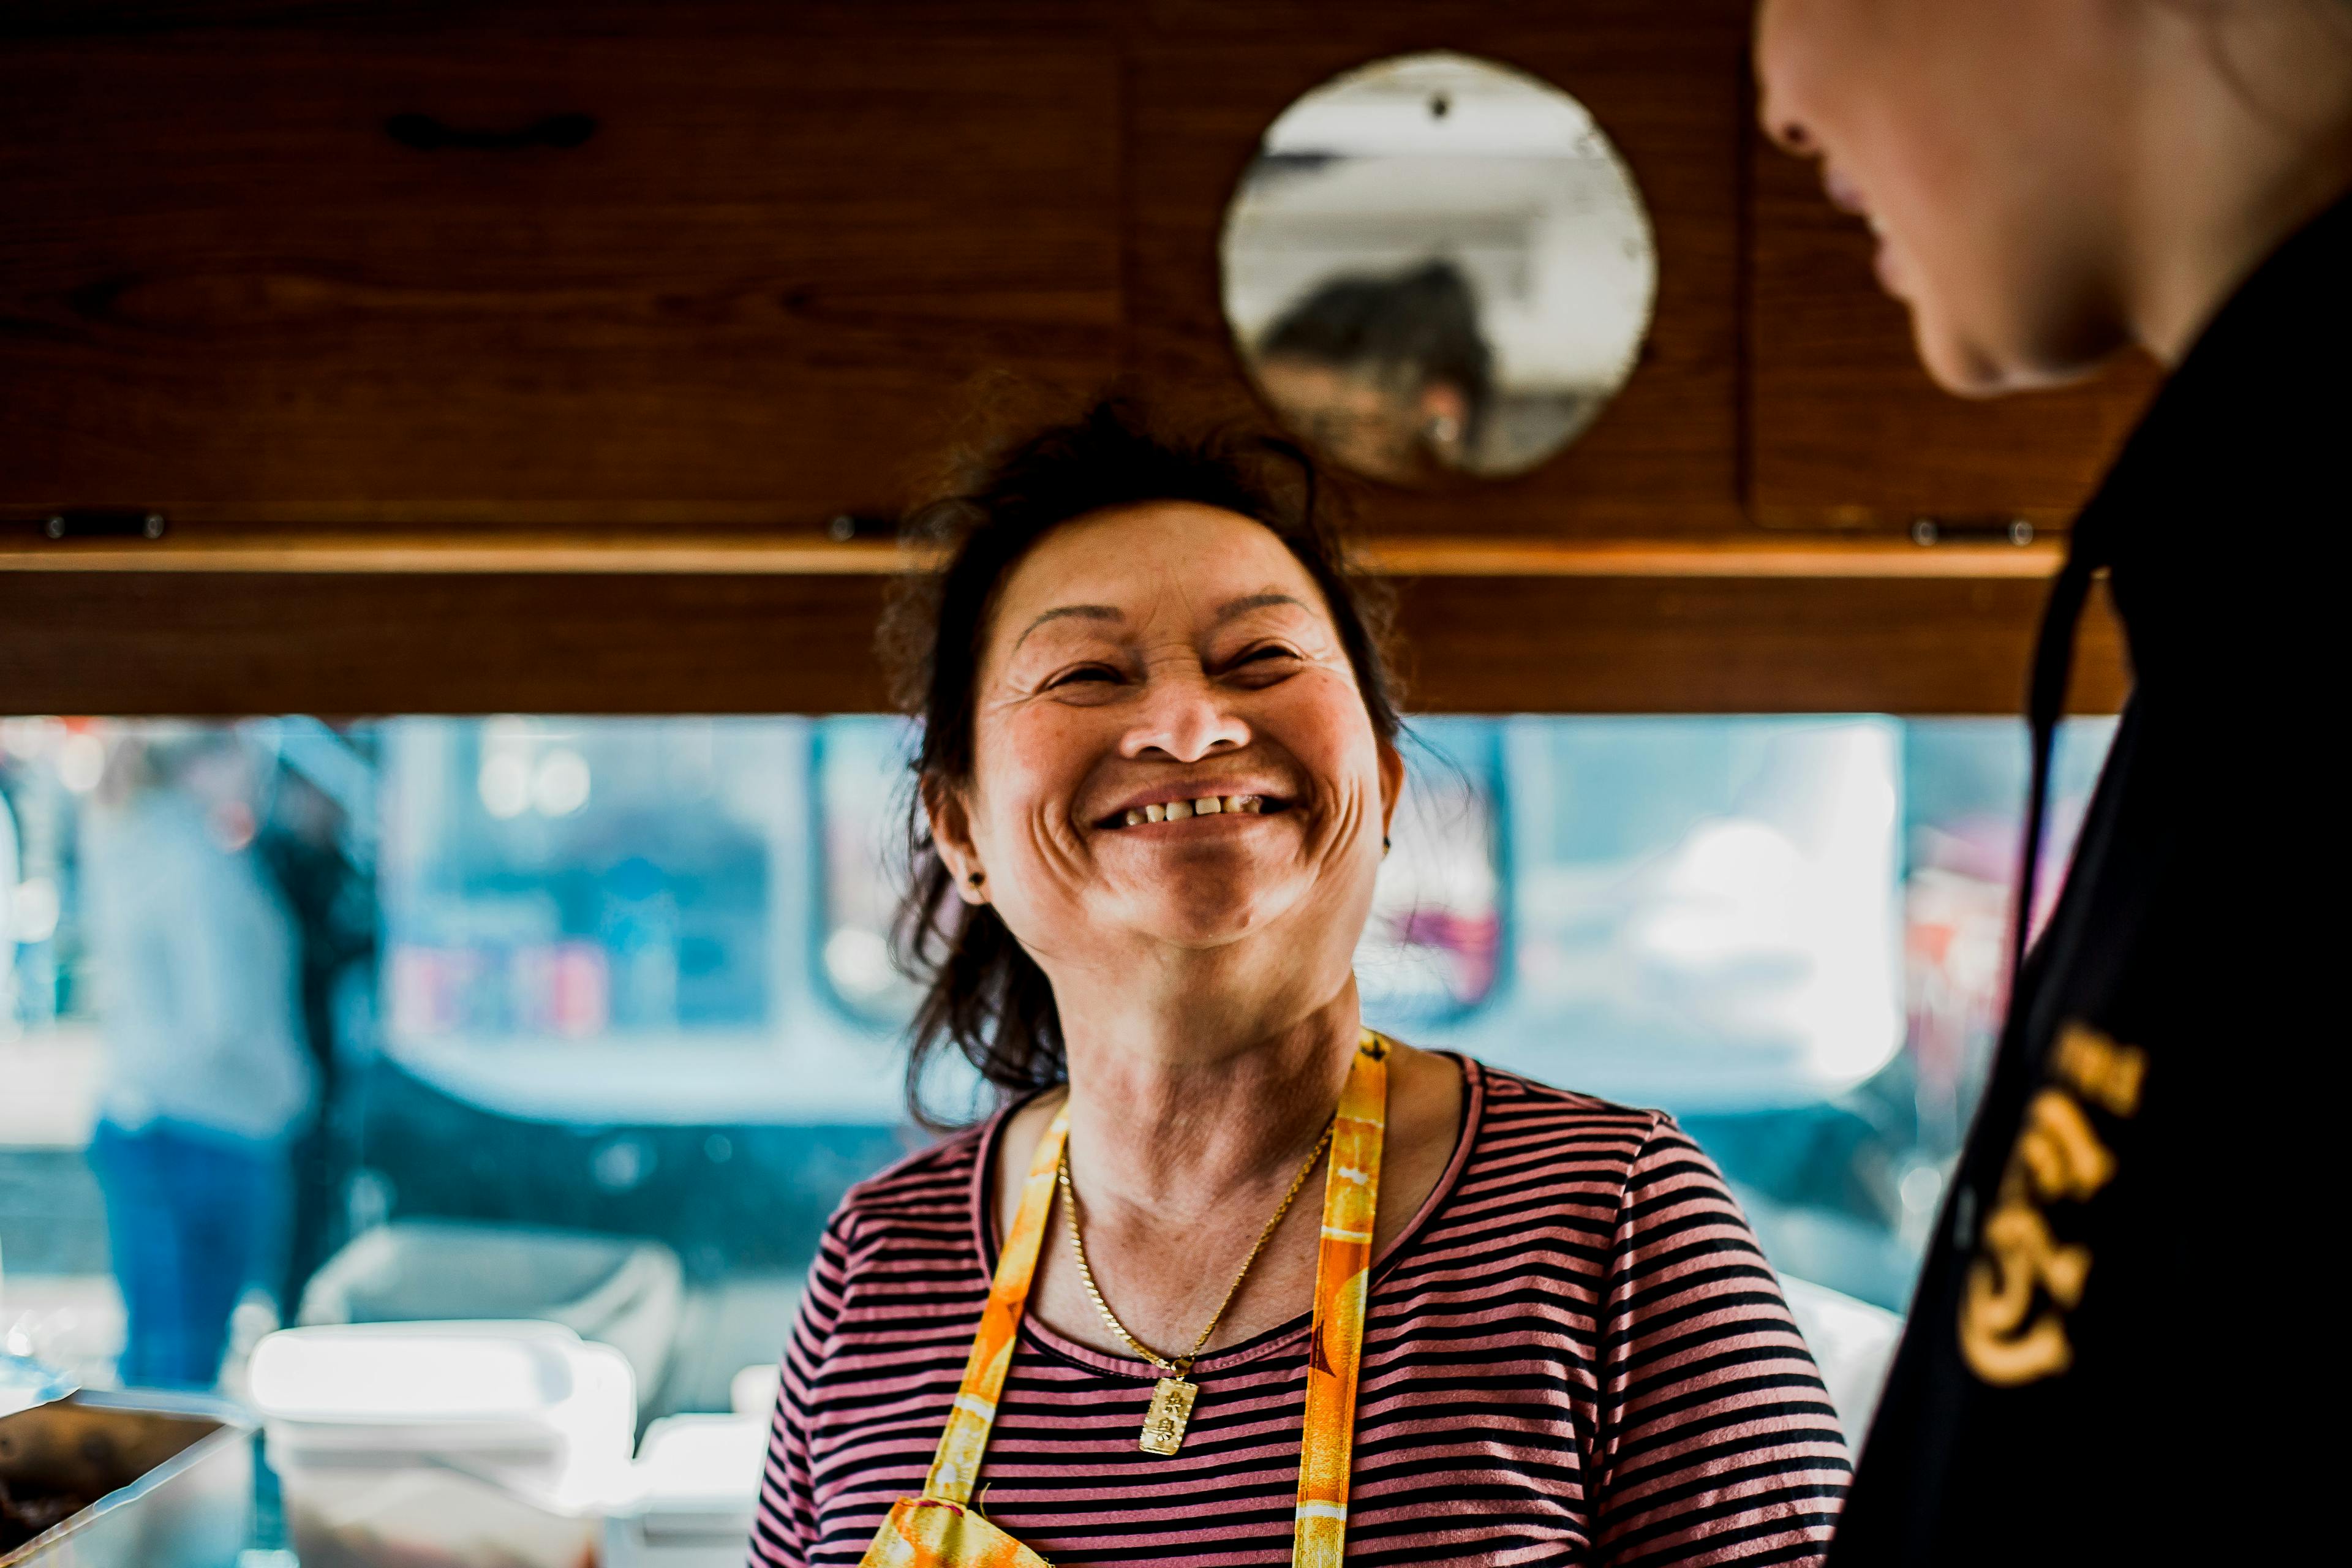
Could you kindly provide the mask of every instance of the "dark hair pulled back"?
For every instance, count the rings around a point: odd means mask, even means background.
[[[1108,509],[1165,501],[1194,502],[1249,517],[1276,534],[1319,587],[1351,665],[1374,732],[1392,742],[1402,727],[1384,645],[1391,619],[1386,594],[1352,571],[1316,462],[1297,444],[1254,426],[1227,421],[1183,431],[1166,428],[1132,398],[1103,398],[1077,416],[986,446],[961,463],[940,494],[908,513],[905,536],[939,561],[934,570],[908,575],[885,614],[878,642],[899,708],[920,723],[906,823],[909,877],[894,928],[896,960],[924,989],[912,1023],[906,1091],[911,1113],[932,1125],[919,1089],[929,1065],[945,1050],[958,1050],[1003,1097],[1013,1097],[1064,1080],[1066,1062],[1056,1005],[1047,978],[990,905],[964,905],[930,836],[926,791],[970,783],[974,755],[975,682],[995,600],[1013,568],[1054,527]]]

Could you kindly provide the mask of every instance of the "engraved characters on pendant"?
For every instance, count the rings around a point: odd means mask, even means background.
[[[1198,1386],[1180,1376],[1159,1379],[1138,1441],[1140,1450],[1161,1456],[1173,1456],[1180,1451],[1199,1391]]]

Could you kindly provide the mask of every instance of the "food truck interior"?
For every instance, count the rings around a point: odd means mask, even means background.
[[[1927,381],[1860,231],[1756,131],[1745,0],[1492,4],[1033,0],[442,4],[436,0],[101,0],[0,6],[0,1351],[106,1398],[194,1424],[95,1525],[182,1509],[151,1563],[387,1563],[420,1518],[463,1513],[515,1562],[739,1562],[779,1354],[827,1216],[850,1185],[930,1140],[902,1093],[912,984],[892,961],[911,743],[874,657],[876,613],[920,555],[895,529],[931,457],[994,408],[1121,384],[1172,405],[1275,418],[1325,457],[1399,618],[1410,778],[1357,966],[1368,1018],[1406,1039],[1677,1117],[1732,1184],[1858,1439],[1980,1087],[2000,1019],[2028,752],[2017,721],[2033,624],[2068,523],[2155,384],[2146,364],[2025,403],[1952,401]],[[188,1376],[129,1342],[125,1280],[156,1265],[104,1135],[132,1051],[230,1120],[256,1110],[266,1071],[172,1054],[136,1026],[211,964],[207,1001],[294,1053],[316,1091],[281,1123],[283,1166],[238,1200],[257,1246],[222,1280],[226,1352]],[[427,1339],[268,1341],[273,1330],[554,1323],[523,1346],[571,1410],[620,1377],[619,1463],[674,1456],[621,1504],[539,1488],[513,1523],[392,1435],[383,1373]],[[2129,678],[2104,603],[2087,622],[2059,750],[2047,867],[2063,867]],[[349,1502],[326,1436],[370,1412],[380,1458],[430,1506]],[[0,1562],[45,1562],[34,1481],[0,1490]],[[446,1404],[509,1367],[486,1338],[415,1373]],[[262,1411],[259,1481],[187,1490]],[[943,1068],[917,1088],[943,1122],[988,1108],[977,1079]],[[709,1525],[647,1544],[648,1498],[682,1486]]]

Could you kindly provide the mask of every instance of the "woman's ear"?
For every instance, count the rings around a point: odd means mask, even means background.
[[[1378,759],[1381,790],[1381,830],[1384,846],[1389,839],[1394,814],[1400,801],[1405,780],[1406,767],[1399,749],[1391,740],[1383,739],[1377,741]]]
[[[935,848],[953,879],[958,893],[968,905],[989,903],[985,875],[971,836],[971,816],[961,790],[945,779],[933,775],[923,780],[921,792]]]

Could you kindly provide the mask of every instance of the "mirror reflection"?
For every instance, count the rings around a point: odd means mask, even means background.
[[[1629,375],[1652,314],[1656,256],[1648,220],[1629,171],[1589,112],[1563,90],[1519,71],[1454,53],[1425,53],[1378,62],[1336,79],[1294,102],[1269,128],[1228,209],[1222,244],[1226,320],[1259,393],[1291,429],[1333,460],[1366,477],[1409,486],[1523,473],[1561,449],[1590,424]]]

